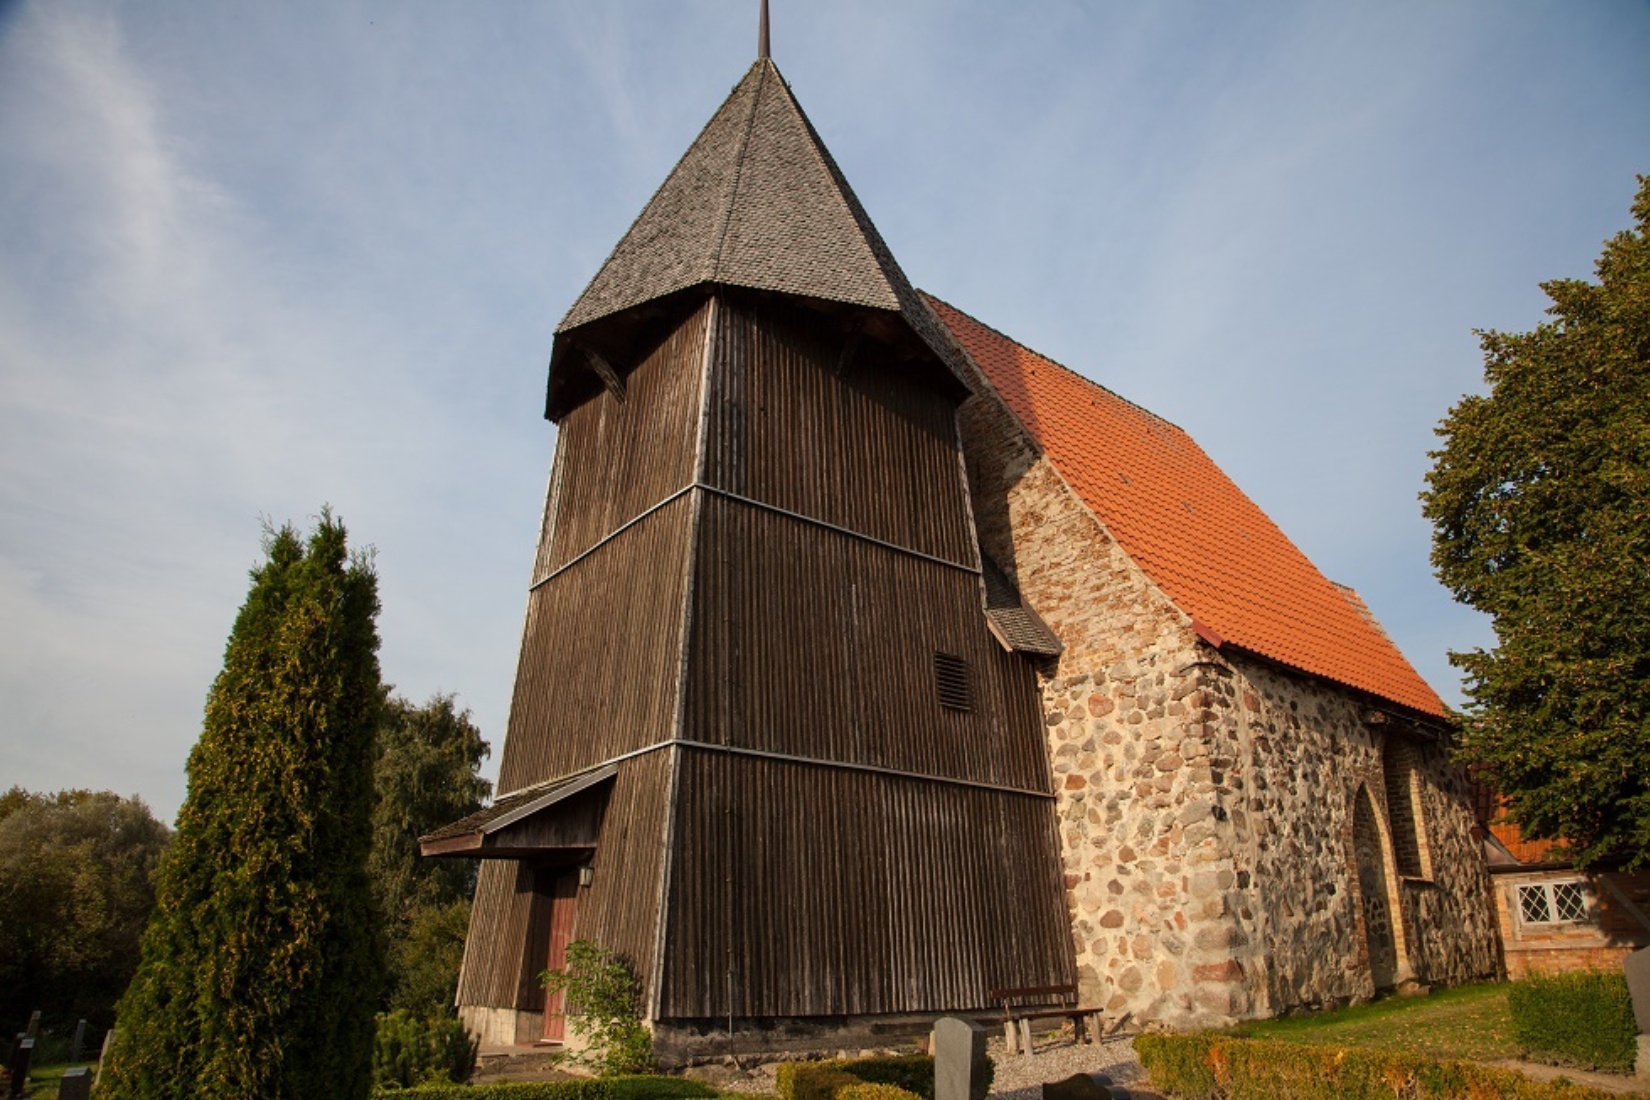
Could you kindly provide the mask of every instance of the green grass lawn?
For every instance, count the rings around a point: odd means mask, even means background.
[[[31,1066],[27,1095],[28,1100],[55,1100],[58,1094],[58,1083],[63,1073],[71,1067],[65,1063],[61,1065],[39,1066]]]
[[[1507,1007],[1508,985],[1501,983],[1483,983],[1435,992],[1427,997],[1394,997],[1347,1008],[1272,1020],[1246,1022],[1228,1031],[1240,1037],[1276,1039],[1304,1043],[1399,1050],[1438,1058],[1489,1062],[1521,1056],[1512,1039],[1512,1029]]]

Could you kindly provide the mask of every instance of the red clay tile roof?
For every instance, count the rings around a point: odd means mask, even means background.
[[[1430,715],[1443,715],[1441,701],[1354,597],[1328,580],[1183,430],[1027,348],[929,295],[929,304],[1010,409],[1081,498],[1140,567],[1180,609],[1227,644]]]

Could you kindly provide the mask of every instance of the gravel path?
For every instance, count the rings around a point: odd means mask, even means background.
[[[1067,1037],[1039,1036],[1031,1056],[1005,1055],[1001,1035],[988,1040],[988,1052],[996,1067],[990,1100],[1040,1100],[1042,1083],[1060,1081],[1077,1074],[1094,1075],[1097,1082],[1110,1087],[1116,1100],[1156,1100],[1158,1094],[1141,1089],[1145,1074],[1135,1055],[1130,1036],[1120,1035],[1096,1044],[1080,1044]]]
[[[1063,1080],[1077,1074],[1093,1074],[1097,1082],[1112,1089],[1115,1100],[1161,1100],[1158,1094],[1141,1089],[1145,1074],[1132,1051],[1131,1036],[1116,1036],[1098,1044],[1079,1044],[1066,1037],[1039,1035],[1033,1056],[1005,1056],[1001,1035],[988,1039],[988,1053],[997,1067],[989,1100],[1041,1100],[1041,1084]],[[720,1064],[688,1070],[688,1075],[728,1091],[773,1095],[776,1091],[775,1074],[780,1061],[776,1060],[738,1069]]]

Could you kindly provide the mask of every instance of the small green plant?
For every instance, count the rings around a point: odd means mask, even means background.
[[[568,944],[564,969],[544,971],[541,981],[550,995],[565,992],[568,1022],[574,1033],[586,1039],[587,1049],[581,1060],[603,1076],[648,1073],[653,1067],[651,1036],[640,1017],[638,983],[628,964],[612,952],[589,941],[576,940]]]
[[[842,1100],[846,1088],[861,1087],[850,1096],[866,1100],[895,1100],[897,1094],[925,1100],[934,1100],[934,1058],[926,1055],[902,1056],[784,1063],[777,1070],[777,1090],[781,1100]],[[988,1090],[994,1075],[994,1065],[987,1060],[986,1083]],[[887,1091],[863,1091],[863,1086],[876,1086]]]
[[[1626,1073],[1632,1070],[1636,1056],[1636,1026],[1625,976],[1620,972],[1589,971],[1525,979],[1511,984],[1507,1001],[1515,1038],[1531,1057],[1543,1061]]]
[[[376,1017],[373,1069],[373,1082],[376,1089],[402,1089],[430,1083],[463,1083],[469,1080],[474,1068],[479,1044],[456,1018],[442,1014],[422,1016],[402,1008]]]

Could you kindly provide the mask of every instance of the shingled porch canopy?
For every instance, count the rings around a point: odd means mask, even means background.
[[[611,763],[574,776],[513,792],[486,808],[419,838],[421,854],[427,857],[500,858],[523,859],[559,851],[595,848],[612,779],[616,777],[619,765]]]

